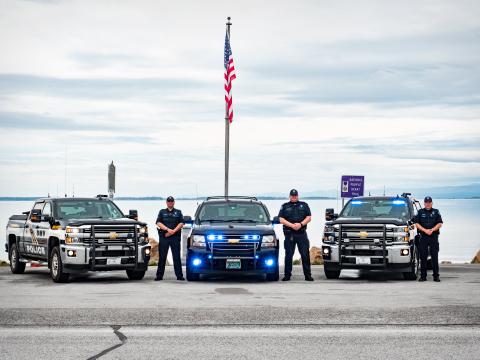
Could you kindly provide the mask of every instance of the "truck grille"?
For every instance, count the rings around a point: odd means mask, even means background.
[[[135,226],[127,225],[129,226],[107,226],[97,225],[93,227],[94,229],[94,233],[97,244],[114,245],[135,244]],[[88,244],[92,244],[92,227],[84,229],[84,234],[90,234],[89,237],[84,238],[84,243]]]
[[[384,236],[386,241],[393,241],[393,230],[385,227],[382,225],[378,226],[352,225],[341,225],[342,240],[348,239],[348,241],[358,243],[368,243],[383,242]]]
[[[260,243],[257,241],[248,242],[246,241],[241,241],[237,243],[230,243],[227,241],[218,242],[218,241],[207,242],[208,249],[214,257],[248,257],[253,258],[255,255]],[[236,237],[231,239],[237,239],[240,237]]]

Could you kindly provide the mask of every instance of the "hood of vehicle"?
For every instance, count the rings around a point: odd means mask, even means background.
[[[260,224],[248,224],[230,223],[212,224],[208,223],[208,224],[195,225],[193,229],[193,234],[199,235],[203,235],[208,233],[235,234],[240,234],[267,235],[274,234],[274,230],[272,225]]]
[[[369,218],[342,218],[340,217],[333,221],[327,221],[325,225],[346,224],[344,225],[351,224],[388,224],[395,225],[399,226],[407,224],[407,221],[402,219],[390,218],[377,219]]]
[[[147,224],[142,222],[131,219],[126,218],[112,219],[102,219],[94,218],[92,219],[75,219],[61,220],[62,224],[71,226],[92,225],[130,225],[137,224],[143,226]]]

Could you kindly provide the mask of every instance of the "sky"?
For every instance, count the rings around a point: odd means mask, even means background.
[[[224,122],[223,55],[226,16],[232,16],[231,43],[237,78],[232,85],[234,118],[230,131],[230,194],[248,195],[287,192],[294,187],[301,193],[337,189],[342,175],[365,175],[367,188],[423,188],[480,182],[480,2],[476,1],[158,1],[16,1],[0,0],[0,196],[39,196],[60,194],[93,195],[107,192],[107,165],[113,160],[117,168],[116,192],[117,196],[218,195],[223,193],[224,169]]]

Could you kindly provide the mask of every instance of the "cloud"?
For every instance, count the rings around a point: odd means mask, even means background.
[[[3,51],[0,60],[0,165],[0,187],[3,194],[22,195],[44,193],[51,184],[63,183],[64,148],[68,148],[69,178],[88,195],[105,187],[105,168],[112,159],[117,163],[121,193],[127,196],[164,193],[191,193],[197,184],[201,194],[222,193],[224,145],[224,101],[222,57],[225,13],[233,14],[232,45],[237,75],[233,88],[235,118],[230,130],[231,190],[238,193],[256,193],[288,190],[294,184],[302,189],[335,188],[341,173],[363,173],[371,186],[405,186],[427,181],[440,185],[480,179],[480,139],[480,4],[471,1],[401,2],[394,3],[372,0],[361,3],[303,1],[294,5],[288,1],[207,2],[124,1],[112,10],[110,3],[74,1],[52,3],[10,2],[1,8],[0,39]]]
[[[99,98],[112,99],[122,99],[149,96],[147,97],[164,96],[168,95],[173,92],[177,92],[194,89],[199,90],[206,87],[205,83],[191,79],[149,78],[135,78],[131,79],[127,78],[59,78],[43,76],[36,76],[25,74],[0,74],[0,94],[25,93],[40,93],[53,95],[63,97],[75,97],[95,99]]]

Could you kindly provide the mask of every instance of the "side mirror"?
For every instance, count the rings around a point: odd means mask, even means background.
[[[191,216],[184,216],[183,218],[183,222],[186,224],[193,224],[193,220]]]
[[[138,221],[138,211],[136,210],[129,210],[129,213],[128,218]]]
[[[332,208],[327,208],[325,211],[325,220],[328,221],[334,220],[334,209]]]
[[[41,210],[39,209],[32,209],[30,218],[31,222],[33,222],[37,223],[41,222]]]
[[[272,220],[272,223],[273,225],[280,224],[280,221],[278,216],[274,216]]]

